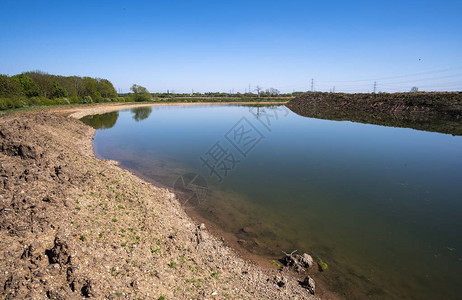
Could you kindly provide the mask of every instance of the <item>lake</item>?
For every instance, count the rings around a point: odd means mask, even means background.
[[[121,167],[131,170],[142,177],[178,192],[180,200],[191,215],[221,232],[242,251],[263,258],[267,263],[282,256],[282,251],[309,252],[316,260],[326,262],[329,268],[322,273],[318,269],[309,271],[328,289],[347,299],[461,299],[459,289],[462,273],[462,137],[445,134],[341,121],[331,121],[299,116],[283,106],[193,105],[189,106],[152,106],[87,117],[81,120],[97,129],[94,139],[96,157],[120,161]]]

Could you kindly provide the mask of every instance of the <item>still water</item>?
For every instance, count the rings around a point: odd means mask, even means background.
[[[122,167],[132,170],[141,176],[172,189],[178,189],[178,184],[198,177],[186,173],[201,175],[195,199],[185,198],[186,206],[199,216],[234,237],[246,251],[264,257],[280,258],[281,250],[307,252],[328,264],[328,270],[317,275],[327,288],[347,299],[461,299],[459,288],[462,278],[462,137],[407,129],[301,117],[283,106],[255,107],[229,105],[199,106],[152,106],[87,117],[82,120],[98,129],[93,143],[97,157],[119,161]]]

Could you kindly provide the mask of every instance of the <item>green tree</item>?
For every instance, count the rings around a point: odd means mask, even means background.
[[[6,75],[0,75],[0,96],[7,97],[19,96],[23,95],[22,90],[19,84]]]
[[[33,71],[29,72],[23,73],[32,79],[39,88],[41,95],[45,97],[46,98],[50,98],[53,92],[53,88],[52,77],[51,75],[41,71]]]
[[[134,95],[133,96],[134,101],[138,102],[147,101],[151,101],[152,99],[152,98],[149,92],[145,87],[135,84],[133,84],[131,88],[131,92],[132,91]]]
[[[35,97],[40,95],[40,91],[39,88],[35,82],[28,76],[24,74],[19,74],[12,77],[10,78],[14,81],[20,86],[24,95],[28,97]]]
[[[96,88],[102,97],[107,98],[112,98],[117,97],[117,93],[113,85],[109,80],[97,78],[96,81],[97,81]]]
[[[68,96],[68,92],[55,80],[54,82],[53,80],[53,90],[51,95],[49,96],[52,98],[57,98],[66,97]]]

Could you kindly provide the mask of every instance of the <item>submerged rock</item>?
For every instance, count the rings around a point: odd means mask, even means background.
[[[281,260],[284,264],[285,265],[289,267],[293,267],[295,271],[300,272],[304,272],[305,268],[309,268],[314,264],[314,260],[313,259],[309,254],[305,253],[303,255],[295,254],[295,250],[291,253],[286,253],[284,252],[285,255]]]
[[[306,276],[303,282],[301,282],[301,285],[305,288],[312,294],[314,295],[315,293],[315,282],[311,277],[307,276]]]

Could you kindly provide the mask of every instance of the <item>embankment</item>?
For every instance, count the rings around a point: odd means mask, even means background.
[[[387,126],[408,128],[457,135],[462,135],[462,92],[447,92],[443,93],[437,92],[432,93],[420,92],[416,93],[403,93],[355,94],[333,93],[306,93],[297,97],[285,105],[296,113],[306,117],[342,121],[349,121]]]

